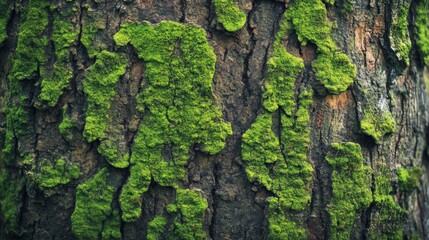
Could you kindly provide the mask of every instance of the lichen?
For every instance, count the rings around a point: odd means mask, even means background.
[[[58,159],[53,165],[47,161],[41,163],[40,169],[36,177],[36,181],[41,187],[46,188],[52,188],[57,186],[66,184],[74,179],[78,179],[80,174],[80,170],[78,166],[70,163],[62,159]]]
[[[103,230],[104,223],[112,213],[111,203],[113,199],[113,195],[115,191],[114,187],[108,184],[107,180],[109,173],[107,169],[103,168],[92,178],[81,184],[77,187],[75,208],[71,218],[73,232],[78,239],[97,239]]]
[[[307,207],[311,197],[309,185],[313,168],[307,161],[306,155],[309,141],[309,116],[308,109],[312,102],[312,92],[303,88],[296,100],[295,90],[296,80],[304,65],[302,59],[298,58],[287,52],[282,42],[288,30],[288,22],[284,20],[275,39],[273,51],[268,62],[268,72],[265,83],[265,91],[263,95],[263,105],[267,112],[259,116],[249,129],[243,134],[242,153],[243,160],[246,164],[246,173],[250,181],[257,181],[275,195],[268,199],[268,205],[269,239],[289,239],[293,238],[302,239],[306,237],[306,231],[295,217],[293,213],[302,211]],[[280,115],[280,133],[277,137],[272,128],[273,124],[272,115],[276,110]]]
[[[326,19],[327,12],[325,4],[320,0],[297,0],[292,2],[289,8],[286,12],[286,16],[292,28],[296,30],[299,41],[305,46],[309,41],[317,46],[318,56],[312,65],[316,72],[316,77],[327,89],[332,94],[338,94],[345,91],[353,82],[356,77],[356,66],[348,59],[347,55],[338,51],[332,38],[332,24]]]
[[[378,144],[386,134],[394,132],[396,127],[396,122],[392,115],[389,111],[383,111],[373,108],[367,108],[364,112],[364,117],[360,124],[362,131],[366,134],[374,138],[374,139]]]
[[[429,10],[428,12],[429,6],[429,0],[422,0],[417,4],[416,11],[416,17],[415,22],[417,37],[417,44],[419,48],[422,59],[426,65],[429,65]]]
[[[402,6],[396,14],[396,10],[392,18],[392,25],[389,33],[389,37],[391,44],[392,49],[396,52],[398,59],[404,61],[407,66],[409,63],[409,53],[411,49],[411,42],[408,30],[408,20],[407,20],[409,8],[410,8],[410,4],[405,2],[403,6]]]
[[[371,203],[373,199],[371,189],[371,168],[363,165],[363,158],[360,144],[349,142],[343,143],[331,143],[332,150],[327,154],[326,159],[333,169],[331,178],[332,182],[332,197],[327,208],[330,217],[331,223],[330,235],[332,239],[349,239],[352,228],[355,220]]]
[[[95,63],[85,71],[83,84],[85,93],[87,97],[88,106],[85,113],[86,117],[86,121],[84,131],[83,133],[85,138],[90,142],[104,139],[109,118],[108,115],[113,98],[116,94],[115,88],[119,80],[119,77],[124,74],[127,63],[126,58],[118,54],[106,51],[102,51],[97,55]]]
[[[219,22],[228,32],[235,32],[239,30],[243,27],[246,22],[246,14],[236,5],[234,0],[214,0],[215,11]]]
[[[419,178],[422,173],[422,169],[418,167],[408,167],[406,168],[399,168],[397,171],[398,182],[399,188],[402,191],[408,191],[408,192],[413,190],[418,186],[418,182]]]
[[[56,60],[49,72],[47,72],[42,76],[41,91],[39,96],[40,100],[45,101],[50,106],[55,106],[57,103],[59,98],[62,94],[64,89],[68,86],[70,81],[73,76],[73,71],[70,62],[70,48],[78,36],[79,32],[74,29],[70,19],[72,11],[70,10],[63,10],[61,9],[54,13],[54,19],[51,40],[55,49],[55,54]]]
[[[202,150],[207,153],[214,154],[222,150],[225,144],[226,137],[232,133],[230,124],[223,122],[221,110],[212,102],[212,81],[216,59],[213,50],[207,42],[205,31],[194,25],[184,25],[177,23],[164,21],[156,25],[127,23],[114,36],[117,45],[122,46],[130,44],[134,47],[139,58],[144,60],[146,69],[144,76],[145,80],[143,89],[137,97],[137,110],[144,109],[144,115],[132,148],[130,159],[130,176],[120,195],[120,204],[122,211],[122,219],[128,222],[136,220],[141,214],[141,197],[147,190],[152,179],[160,185],[165,186],[179,187],[179,182],[185,178],[185,165],[189,159],[189,148],[195,144],[202,145]]]

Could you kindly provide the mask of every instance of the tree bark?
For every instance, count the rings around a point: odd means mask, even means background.
[[[425,0],[353,0],[301,1],[244,0],[234,1],[208,0],[138,0],[116,1],[86,0],[33,0],[9,1],[0,4],[0,147],[0,239],[9,239],[375,239],[429,239],[429,163],[427,149],[428,103],[426,82],[429,78],[421,28],[421,19],[428,19],[429,3]]]

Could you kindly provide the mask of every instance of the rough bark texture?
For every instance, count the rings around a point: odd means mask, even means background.
[[[329,33],[335,45],[357,68],[355,80],[345,91],[331,90],[317,74],[324,70],[313,65],[318,57],[325,53],[318,41],[304,36],[292,18],[293,4],[304,1],[243,0],[224,2],[223,8],[234,7],[230,12],[221,10],[220,0],[143,0],[105,1],[97,0],[61,1],[27,0],[0,4],[5,37],[0,46],[0,145],[2,149],[0,168],[0,239],[119,239],[268,239],[302,238],[315,239],[429,239],[429,162],[427,150],[428,102],[425,80],[429,78],[424,61],[425,55],[419,50],[416,23],[417,10],[428,1],[386,0],[320,2],[328,13],[322,17],[333,26]],[[164,180],[164,173],[152,166],[148,175],[140,176],[151,160],[139,165],[137,153],[144,126],[149,126],[156,106],[145,94],[150,92],[149,62],[163,65],[163,56],[153,57],[145,47],[157,41],[168,46],[168,40],[135,34],[122,43],[117,34],[129,22],[143,24],[157,33],[160,21],[180,22],[175,31],[182,31],[180,26],[194,26],[184,30],[182,37],[196,29],[202,29],[216,56],[212,84],[200,93],[210,105],[203,111],[213,111],[214,117],[199,127],[212,137],[211,123],[226,134],[216,137],[223,149],[209,150],[209,140],[201,136],[188,138],[175,119],[167,119],[179,140],[167,137],[159,151],[160,161],[175,165],[166,174],[174,180]],[[280,157],[288,163],[290,149],[306,149],[304,161],[312,166],[308,182],[301,172],[297,189],[304,189],[311,198],[300,207],[280,206],[274,210],[272,199],[283,200],[275,187],[264,183],[261,176],[251,178],[249,170],[252,163],[243,157],[246,152],[251,156],[267,150],[261,137],[260,148],[245,150],[243,136],[263,114],[270,114],[267,134],[272,131]],[[292,84],[292,114],[283,105],[272,111],[265,104],[272,59],[277,47],[285,47],[288,53],[303,60],[303,67]],[[172,61],[160,72],[167,72],[168,86],[175,90],[170,105],[181,107],[173,100],[187,98],[176,95],[182,80],[174,68],[195,49],[182,49],[182,39],[178,36],[172,55],[179,63]],[[135,217],[122,201],[125,186],[137,186],[141,202],[141,213]],[[312,91],[311,104],[303,112],[310,118],[304,125],[310,133],[299,131],[304,89]],[[277,232],[275,228],[277,209],[292,225]],[[279,162],[261,162],[274,181]],[[184,69],[195,63],[197,70],[210,72],[210,61],[201,65],[184,59]],[[284,116],[296,121],[290,136],[286,136]],[[344,155],[357,168],[334,165]],[[236,14],[230,26],[222,19],[221,14]],[[293,134],[306,138],[303,143],[289,144]],[[354,153],[346,147],[357,145],[333,144],[351,142],[361,145]],[[187,91],[199,94],[202,83],[190,87]],[[142,156],[150,158],[148,151],[155,151],[146,143]],[[336,226],[335,218],[340,222],[352,221],[350,226]],[[90,80],[111,77],[90,87]],[[369,200],[356,203],[363,193],[368,193]],[[184,161],[179,148],[187,145]],[[149,177],[147,190],[143,190],[145,177]],[[131,181],[137,174],[141,177],[135,185]],[[191,39],[200,43],[198,32]],[[49,86],[49,78],[54,79],[53,90]],[[89,124],[89,116],[96,118],[95,123]],[[194,113],[198,119],[207,113]],[[42,12],[31,15],[35,8]],[[290,181],[298,181],[292,173]],[[96,131],[105,125],[99,136]],[[340,215],[344,210],[352,215]],[[220,109],[222,117],[215,115]],[[293,199],[289,194],[282,198]]]

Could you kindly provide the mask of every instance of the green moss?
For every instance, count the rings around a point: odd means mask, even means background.
[[[10,18],[10,14],[12,10],[12,5],[7,3],[7,1],[2,1],[0,4],[0,44],[1,44],[5,41],[8,36],[7,35],[7,25]]]
[[[97,55],[95,63],[85,72],[85,78],[83,84],[85,94],[86,92],[88,105],[86,112],[86,121],[83,135],[90,143],[98,139],[100,140],[104,139],[109,118],[108,113],[110,109],[111,102],[116,94],[115,88],[119,80],[120,76],[124,74],[127,63],[126,59],[122,56],[118,54],[106,51],[102,51]]]
[[[242,159],[247,163],[246,172],[247,176],[250,181],[256,181],[264,185],[268,190],[272,189],[273,180],[270,176],[270,170],[266,164],[274,163],[280,160],[283,160],[280,147],[280,141],[271,128],[273,124],[272,121],[272,117],[270,113],[266,113],[259,116],[249,129],[243,134],[242,139],[243,142],[242,147]]]
[[[397,57],[408,65],[409,63],[409,53],[411,49],[411,42],[408,30],[408,22],[407,18],[410,5],[409,3],[404,3],[404,5],[399,9],[398,13],[394,13],[392,20],[392,25],[390,29],[389,36],[390,41],[392,49],[396,52]]]
[[[217,16],[218,20],[222,25],[228,32],[235,32],[239,30],[243,27],[246,22],[246,14],[236,5],[234,0],[214,0],[215,11]]]
[[[4,168],[0,168],[0,213],[5,232],[9,234],[12,233],[18,234],[19,230],[19,226],[18,222],[20,207],[19,205],[21,201],[23,187],[25,182],[23,178],[17,178],[7,173]]]
[[[398,181],[399,189],[402,191],[411,191],[415,189],[418,185],[418,181],[420,176],[422,173],[422,169],[418,167],[410,167],[406,168],[399,168],[397,172]]]
[[[109,139],[105,139],[107,140],[103,140],[97,150],[101,155],[105,157],[108,162],[113,166],[117,168],[125,168],[129,166],[129,153],[123,154],[120,151],[120,147],[117,142]]]
[[[389,111],[380,112],[379,110],[373,108],[369,108],[364,111],[364,117],[360,124],[362,131],[366,134],[374,138],[379,144],[385,134],[394,132],[396,127],[395,120]]]
[[[387,167],[381,166],[373,173],[374,185],[374,194],[373,192],[374,199],[373,206],[370,218],[370,225],[368,231],[368,238],[372,240],[380,239],[385,240],[396,239],[398,240],[403,239],[403,230],[402,225],[405,219],[406,213],[401,207],[396,204],[392,196],[392,180],[393,174]]]
[[[307,161],[307,154],[310,130],[308,109],[312,103],[312,92],[303,89],[297,100],[295,92],[295,81],[304,66],[302,60],[288,53],[282,44],[282,40],[285,36],[289,26],[287,22],[283,22],[274,42],[274,48],[268,64],[268,72],[265,84],[266,90],[263,95],[263,105],[268,112],[259,116],[249,129],[243,134],[242,153],[243,160],[246,164],[246,173],[250,181],[257,181],[269,190],[273,192],[274,196],[268,199],[269,205],[268,219],[269,225],[269,239],[289,239],[293,238],[302,239],[306,237],[306,232],[293,213],[302,211],[307,207],[311,197],[309,185],[313,168]],[[272,114],[275,110],[280,113],[280,139],[272,130]]]
[[[120,218],[119,214],[117,210],[115,210],[110,217],[104,223],[103,229],[102,232],[102,239],[105,240],[117,239],[121,239],[120,222]]]
[[[73,71],[70,62],[70,48],[77,38],[79,33],[74,29],[70,19],[72,11],[62,10],[57,10],[62,12],[55,12],[54,15],[53,27],[51,40],[55,48],[55,53],[56,61],[53,66],[51,71],[43,75],[41,86],[41,92],[39,96],[40,100],[47,102],[49,106],[55,106],[64,89],[68,86],[70,81],[73,76]]]
[[[330,233],[331,239],[349,239],[354,222],[365,208],[369,207],[372,201],[371,184],[371,169],[363,164],[363,158],[360,145],[356,143],[348,142],[343,143],[335,143],[331,144],[332,150],[327,154],[326,159],[333,169],[331,180],[332,180],[332,197],[327,209],[331,219],[331,231]]]
[[[429,0],[422,0],[417,4],[416,11],[416,17],[415,22],[417,37],[417,44],[419,48],[421,56],[426,65],[429,65],[429,10],[428,12],[429,6]]]
[[[167,223],[167,221],[165,217],[163,216],[156,216],[148,225],[147,236],[147,240],[156,240],[160,239],[160,236],[165,233],[165,226]]]
[[[77,126],[77,121],[74,119],[70,117],[68,117],[67,112],[67,106],[66,106],[64,107],[63,108],[63,112],[62,117],[63,115],[62,121],[59,126],[59,130],[63,137],[68,140],[72,140],[73,136],[72,131],[73,128]]]
[[[303,227],[297,223],[300,221],[293,221],[289,218],[290,216],[280,204],[280,199],[276,197],[271,197],[268,199],[269,205],[269,216],[268,220],[269,226],[269,232],[268,239],[271,240],[299,239],[308,239],[307,233]]]
[[[160,185],[178,187],[180,181],[185,178],[185,166],[188,160],[190,147],[196,144],[202,145],[202,150],[210,154],[218,153],[223,149],[226,137],[232,133],[230,124],[222,122],[222,112],[212,101],[212,81],[216,59],[213,51],[206,39],[206,34],[204,30],[194,25],[184,25],[172,22],[163,22],[154,26],[147,23],[139,24],[126,23],[114,37],[117,44],[123,46],[129,43],[135,48],[139,58],[143,59],[146,67],[144,88],[137,98],[138,110],[146,109],[132,148],[130,176],[129,180],[121,192],[120,200],[123,220],[132,221],[140,217],[141,207],[141,196],[147,190],[152,178]]]
[[[36,180],[41,187],[48,188],[57,187],[55,186],[67,184],[69,182],[74,179],[78,179],[80,174],[80,170],[78,166],[72,164],[67,162],[62,159],[58,159],[54,165],[47,162],[41,163],[40,171],[36,177]]]
[[[75,208],[71,217],[73,234],[79,239],[97,239],[102,232],[104,223],[112,213],[111,204],[115,190],[114,187],[107,183],[108,173],[107,169],[103,168],[92,178],[77,187]]]
[[[9,77],[12,81],[17,80],[29,79],[35,76],[33,75],[38,72],[39,66],[43,66],[46,63],[47,59],[45,55],[45,49],[48,43],[47,39],[44,33],[48,23],[48,14],[47,9],[49,5],[45,0],[30,0],[28,8],[23,13],[21,24],[19,26],[19,35],[11,72]]]
[[[203,227],[204,217],[205,210],[209,207],[208,206],[207,200],[203,197],[199,191],[192,190],[188,189],[177,189],[176,194],[176,201],[172,203],[167,206],[167,210],[170,214],[174,216],[172,224],[170,225],[166,234],[168,239],[207,239],[205,231]]]
[[[149,223],[147,237],[148,240],[164,239],[206,239],[206,233],[203,228],[204,214],[208,206],[207,200],[200,195],[202,194],[198,191],[187,189],[177,189],[176,194],[176,201],[168,205],[167,208],[168,215],[172,218],[172,221],[167,223],[167,219],[163,216],[157,216]]]
[[[353,82],[356,77],[356,66],[351,63],[346,54],[338,52],[334,52],[331,54],[321,54],[312,65],[316,71],[316,78],[320,80],[330,93],[334,94],[338,94],[345,91]]]
[[[304,45],[311,42],[317,46],[319,54],[316,60],[312,65],[316,71],[316,76],[331,94],[338,94],[346,90],[353,82],[356,77],[356,66],[352,64],[346,55],[338,51],[332,38],[332,24],[326,19],[327,12],[325,4],[320,0],[297,0],[292,2],[291,6],[286,12],[286,16],[290,24],[292,29],[295,29],[298,36],[298,40]]]

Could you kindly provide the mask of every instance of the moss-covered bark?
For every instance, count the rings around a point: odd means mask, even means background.
[[[365,2],[342,0],[249,1],[245,0],[175,0],[83,1],[7,0],[0,4],[0,239],[360,239],[429,239],[429,188],[426,140],[428,121],[426,86],[428,57],[428,0],[386,0]]]

